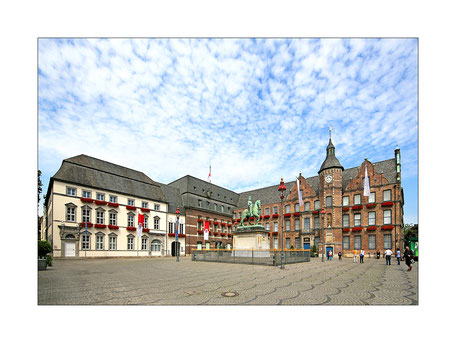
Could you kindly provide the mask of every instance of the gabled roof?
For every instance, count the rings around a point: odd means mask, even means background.
[[[168,204],[168,212],[171,213],[175,213],[178,207],[179,207],[180,213],[185,216],[185,209],[179,189],[174,187],[168,186],[169,185],[159,183],[160,186],[163,193],[167,200]]]
[[[60,168],[55,175],[51,178],[51,182],[54,180],[76,184],[92,188],[96,188],[146,199],[167,202],[160,185],[141,172],[85,155],[80,155],[64,160]]]

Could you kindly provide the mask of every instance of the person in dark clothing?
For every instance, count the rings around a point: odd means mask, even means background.
[[[342,253],[340,251],[338,252],[339,260],[343,259],[342,258]]]
[[[411,263],[412,265],[413,254],[411,250],[410,250],[408,246],[406,246],[406,249],[404,253],[404,257],[406,262],[405,262],[408,267],[408,271],[411,271],[412,268]]]

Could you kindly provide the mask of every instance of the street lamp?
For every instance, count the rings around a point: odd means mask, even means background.
[[[321,261],[324,262],[324,243],[323,236],[324,224],[324,220],[326,212],[324,208],[323,208],[320,213],[322,218],[322,224],[320,230],[320,240],[322,248],[322,257]]]
[[[176,262],[179,262],[179,251],[180,251],[178,243],[178,236],[179,222],[180,212],[179,208],[177,208],[176,213],[176,220],[175,237],[175,248],[176,258]]]
[[[286,191],[286,187],[284,184],[283,178],[281,178],[281,181],[278,190],[279,191],[281,192],[281,197],[280,195],[281,201],[281,209],[282,213],[281,218],[282,223],[281,224],[281,267],[279,268],[284,269],[284,259],[283,240],[283,207],[284,191]]]

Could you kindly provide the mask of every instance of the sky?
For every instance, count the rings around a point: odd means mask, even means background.
[[[366,157],[372,162],[394,158],[394,149],[399,145],[402,159],[402,185],[405,199],[404,223],[417,223],[418,149],[418,41],[414,39],[77,39],[42,39],[38,39],[38,167],[42,171],[43,191],[45,195],[50,178],[58,171],[63,159],[84,154],[144,172],[155,181],[168,183],[185,175],[190,175],[206,180],[211,166],[213,183],[238,192],[279,184],[281,177],[292,182],[300,172],[305,177],[315,176],[325,158],[330,126],[337,157],[345,169],[359,166]]]

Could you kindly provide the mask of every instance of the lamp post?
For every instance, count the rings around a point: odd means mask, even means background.
[[[286,190],[286,186],[284,184],[283,178],[281,178],[281,181],[278,189],[281,193],[281,197],[280,195],[281,201],[281,209],[282,213],[281,218],[281,267],[279,268],[283,269],[285,268],[284,265],[284,259],[283,240],[283,207],[284,191]]]
[[[176,258],[176,262],[179,262],[179,251],[180,251],[178,243],[178,235],[179,223],[180,211],[178,207],[175,213],[176,213],[176,220],[175,237],[175,248]]]
[[[323,235],[324,225],[324,220],[326,212],[324,208],[320,212],[322,220],[322,225],[320,231],[320,238],[322,249],[322,257],[321,262],[324,262],[324,244]]]

